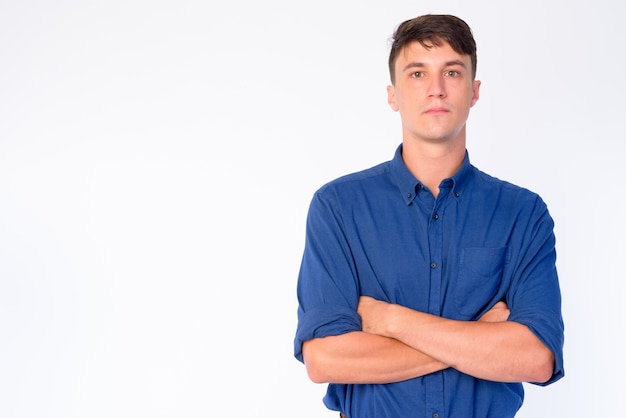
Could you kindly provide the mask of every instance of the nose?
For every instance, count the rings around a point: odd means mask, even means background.
[[[446,96],[445,90],[444,81],[443,77],[435,77],[431,79],[428,91],[428,97],[437,98],[442,98]]]

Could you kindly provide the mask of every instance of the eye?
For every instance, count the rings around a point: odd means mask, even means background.
[[[420,78],[424,77],[424,73],[420,71],[415,72],[411,73],[411,77],[416,78]]]
[[[444,76],[449,77],[457,77],[461,74],[458,71],[454,70],[450,70],[446,72],[445,71]]]

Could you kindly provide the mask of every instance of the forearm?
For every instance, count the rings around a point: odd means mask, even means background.
[[[413,310],[397,305],[389,305],[390,313],[384,325],[377,333],[400,341],[462,372],[482,379],[507,382],[542,382],[548,380],[552,374],[554,362],[553,355],[527,327],[521,324],[509,321],[497,322],[461,321],[451,320]]]
[[[381,384],[401,381],[421,376],[447,368],[445,364],[429,356],[394,339],[362,332],[352,332],[346,334],[315,339],[305,342],[303,346],[303,355],[308,374],[311,380],[317,383],[369,384]]]

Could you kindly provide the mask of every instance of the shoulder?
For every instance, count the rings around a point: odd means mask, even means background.
[[[349,173],[334,179],[321,186],[317,191],[316,194],[324,194],[341,192],[342,194],[352,190],[354,191],[369,187],[377,183],[383,182],[387,182],[391,169],[390,161],[388,161],[360,171]]]
[[[472,165],[473,175],[473,184],[472,189],[485,198],[493,200],[498,200],[500,204],[508,204],[523,207],[546,208],[546,204],[538,193],[528,188],[494,176],[486,173],[473,166]]]
[[[484,172],[473,166],[472,166],[475,182],[474,187],[477,189],[486,193],[492,193],[497,192],[512,197],[522,198],[532,200],[541,199],[537,193],[527,188]]]

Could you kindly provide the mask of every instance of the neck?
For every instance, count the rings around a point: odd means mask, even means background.
[[[448,178],[455,174],[462,165],[465,157],[466,148],[465,141],[456,141],[452,143],[428,143],[404,140],[402,158],[411,173],[431,191],[436,198],[439,192],[439,185],[443,179]]]

